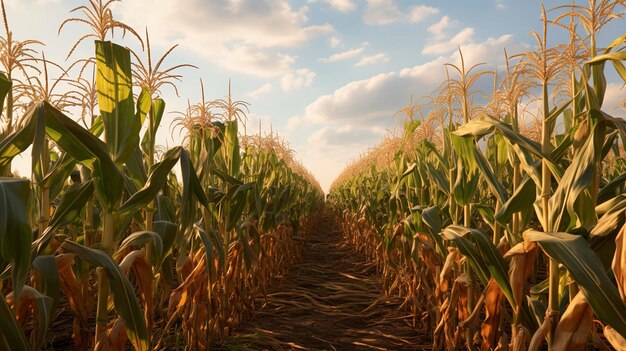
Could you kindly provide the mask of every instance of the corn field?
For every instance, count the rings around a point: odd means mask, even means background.
[[[309,342],[360,350],[421,349],[444,350],[626,350],[626,121],[623,112],[604,109],[608,80],[617,79],[626,85],[626,33],[616,38],[604,38],[603,27],[623,23],[625,0],[588,0],[541,8],[541,30],[530,33],[535,45],[528,52],[502,53],[505,65],[492,72],[481,63],[468,64],[460,47],[457,62],[443,65],[447,77],[430,96],[416,98],[395,114],[402,119],[401,133],[392,134],[349,166],[335,180],[327,197],[313,175],[298,161],[288,143],[273,132],[248,134],[246,123],[251,104],[232,97],[230,80],[224,98],[207,99],[202,80],[199,85],[200,99],[175,112],[161,98],[167,89],[178,95],[184,72],[198,67],[184,63],[167,67],[176,44],[154,59],[147,29],[144,35],[114,17],[115,0],[85,0],[57,28],[59,34],[71,27],[84,29],[70,47],[65,66],[45,58],[42,41],[14,38],[4,0],[0,0],[4,29],[0,41],[0,350],[207,350],[223,347],[244,323],[254,323],[255,313],[267,319],[255,322],[264,327],[280,320],[283,330],[294,326]],[[160,146],[157,134],[170,114],[175,114],[169,132],[182,138],[181,146]],[[14,169],[16,157],[30,157],[30,174],[20,176]],[[282,341],[278,332],[270,338],[276,350],[308,349]],[[84,46],[91,47],[92,57],[76,57]],[[551,35],[556,31],[569,40],[554,44]],[[323,323],[326,329],[345,329],[339,335],[316,329]],[[282,278],[286,291],[276,291],[276,277]],[[140,52],[126,47],[127,42],[142,47]],[[489,92],[478,88],[487,82],[493,87]]]
[[[460,64],[446,64],[447,78],[431,96],[417,99],[398,112],[404,119],[403,135],[390,137],[346,168],[332,186],[328,199],[342,228],[343,236],[375,265],[383,278],[385,293],[404,297],[403,307],[412,312],[414,326],[432,340],[433,350],[590,350],[626,350],[626,282],[624,278],[626,245],[624,143],[626,135],[624,116],[612,115],[602,109],[609,71],[626,83],[626,34],[614,39],[608,47],[599,47],[603,26],[612,21],[623,23],[624,1],[590,0],[583,5],[572,3],[547,10],[542,7],[543,30],[531,33],[536,43],[534,50],[509,56],[504,52],[506,67],[498,72],[486,71],[479,65],[467,66],[459,49]],[[493,90],[482,100],[475,89],[478,81],[488,79],[493,81]],[[549,41],[551,31],[567,31],[570,41],[552,46]],[[525,109],[530,101],[538,106],[538,113]]]
[[[114,19],[110,6],[113,1],[91,0],[71,12],[72,16],[62,23],[59,32],[69,25],[85,25],[89,32],[78,39],[67,57],[71,57],[77,46],[93,42],[94,57],[77,59],[67,70],[37,54],[41,42],[14,39],[2,1],[6,33],[0,40],[0,54],[4,72],[0,74],[0,103],[4,106],[0,139],[0,244],[0,350],[36,350],[63,347],[76,350],[121,350],[178,349],[203,350],[230,333],[254,309],[254,297],[265,292],[272,278],[289,268],[302,252],[302,244],[324,200],[320,185],[294,157],[292,150],[275,134],[244,135],[240,130],[248,111],[248,103],[232,99],[229,88],[226,98],[206,101],[202,84],[202,100],[179,112],[171,127],[184,136],[184,145],[167,149],[156,144],[156,134],[167,111],[166,102],[159,97],[163,88],[175,88],[180,80],[179,70],[192,65],[164,66],[163,62],[175,47],[153,62],[148,34],[143,39],[132,28]],[[149,57],[144,62],[138,54],[108,40],[114,29],[127,34],[127,39],[140,41]],[[12,160],[30,147],[33,173],[25,177],[12,177]],[[54,341],[60,330],[70,339]],[[52,71],[60,71],[59,77],[51,77]]]

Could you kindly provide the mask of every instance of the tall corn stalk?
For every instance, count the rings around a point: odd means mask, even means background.
[[[395,256],[392,269],[382,268],[384,272],[410,270],[403,259],[401,240],[415,240],[410,255],[437,275],[437,291],[441,299],[425,300],[417,309],[435,314],[434,347],[453,349],[459,346],[461,332],[471,329],[484,307],[486,317],[481,327],[482,349],[496,348],[500,335],[507,332],[502,319],[509,311],[504,298],[513,311],[511,343],[500,347],[538,350],[546,337],[552,350],[583,349],[589,341],[599,348],[607,347],[592,329],[593,320],[597,318],[607,324],[603,332],[611,344],[620,345],[626,332],[626,311],[622,294],[623,246],[613,250],[608,245],[612,242],[623,245],[623,221],[616,216],[623,210],[621,196],[623,178],[611,170],[605,182],[601,182],[602,168],[610,166],[602,161],[614,145],[616,134],[626,135],[623,121],[601,110],[605,90],[604,65],[610,62],[624,80],[623,55],[618,51],[626,44],[623,35],[579,68],[579,54],[570,50],[577,35],[570,35],[570,46],[547,47],[548,19],[543,9],[543,34],[535,34],[539,49],[519,56],[521,61],[511,68],[509,56],[505,53],[506,74],[492,103],[504,103],[509,119],[500,120],[498,111],[485,110],[452,133],[453,149],[462,166],[481,175],[474,196],[478,216],[470,217],[472,228],[456,226],[449,198],[442,203],[438,198],[463,189],[450,186],[457,183],[441,155],[413,130],[405,130],[414,150],[429,150],[423,154],[406,151],[406,144],[387,140],[350,167],[332,184],[329,201],[345,223],[342,229],[347,239],[370,257]],[[589,6],[567,5],[556,8],[568,10],[561,18],[577,18],[589,35],[609,20],[621,17],[622,1],[590,1]],[[472,282],[459,273],[457,266],[458,257],[474,265],[474,272],[485,290],[468,317],[465,313],[466,286]],[[517,107],[534,91],[538,91],[540,136],[528,133],[526,110]],[[509,165],[489,164],[490,149],[485,155],[479,140],[486,137],[502,139],[508,155]],[[417,184],[432,184],[430,202],[424,204],[423,189],[410,187],[408,181],[397,181],[399,166],[387,160],[391,155],[411,166],[403,175],[421,178]],[[549,261],[548,279],[527,289],[529,278],[542,278],[534,262],[539,252],[539,259]],[[569,94],[564,102],[557,99],[559,77],[565,73],[564,65],[568,65]],[[589,120],[575,130],[568,128],[562,132],[555,125],[579,116]],[[407,192],[406,199],[420,198],[421,203],[399,206],[393,195],[399,190]],[[505,232],[498,248],[487,234],[500,228]],[[572,295],[565,301],[558,285],[561,278],[576,283],[562,293]],[[620,282],[615,287],[605,273],[613,256],[612,270]],[[426,255],[428,245],[438,248],[440,262]],[[395,286],[406,284],[393,275],[384,275]],[[423,106],[416,114],[427,115],[432,106]],[[461,115],[467,115],[467,106],[459,99]],[[512,182],[499,177],[504,171],[512,176]],[[597,44],[597,32],[589,41],[591,48]],[[576,26],[570,23],[562,27],[571,32]],[[393,236],[387,235],[388,228],[395,228]],[[561,305],[568,306],[560,317]],[[409,297],[420,301],[419,293]],[[366,242],[376,237],[372,246]],[[456,90],[464,92],[460,83]]]

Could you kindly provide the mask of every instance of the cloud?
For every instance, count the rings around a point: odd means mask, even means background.
[[[419,22],[432,15],[439,13],[439,9],[433,7],[422,5],[418,6],[415,6],[411,8],[410,15],[410,21],[414,23],[415,23]]]
[[[349,50],[334,54],[327,58],[320,59],[320,61],[327,63],[329,63],[348,59],[353,58],[359,55],[364,51],[365,47],[361,47],[359,48],[351,49]]]
[[[527,43],[513,42],[513,35],[507,34],[496,38],[492,37],[481,43],[472,43],[460,45],[465,61],[473,64],[482,63],[493,64],[497,62],[502,62],[504,56],[503,49],[506,48],[509,56],[522,53],[528,51],[530,47]],[[459,54],[455,52],[455,57]]]
[[[364,22],[371,25],[384,25],[400,21],[405,18],[404,14],[399,10],[393,0],[367,0],[367,4],[364,15]]]
[[[447,56],[441,56],[431,61],[395,72],[381,73],[366,79],[351,82],[337,89],[333,93],[321,96],[306,107],[303,115],[298,117],[305,123],[321,124],[330,122],[355,124],[357,120],[359,125],[382,126],[388,127],[394,113],[406,103],[411,95],[418,96],[429,95],[445,78],[445,71],[443,66],[445,63],[460,64],[460,59],[458,53],[454,52]],[[503,48],[507,47],[510,52],[520,52],[526,49],[529,45],[514,42],[512,35],[505,35],[495,38],[489,38],[483,42],[461,45],[467,66],[482,62],[486,62],[491,65],[503,63]]]
[[[451,20],[449,16],[446,15],[441,18],[440,21],[428,27],[427,31],[433,35],[435,37],[432,39],[436,39],[438,40],[442,39],[446,36],[445,35],[444,31],[455,23],[455,21]]]
[[[248,93],[247,96],[248,96],[254,99],[258,99],[259,97],[272,91],[273,88],[271,83],[266,83],[255,90]]]
[[[351,0],[326,0],[331,6],[333,8],[341,12],[350,12],[356,10],[356,4]]]
[[[316,73],[306,68],[302,68],[304,69],[299,69],[291,73],[284,75],[281,79],[281,86],[284,92],[290,91],[298,89],[305,87],[308,87],[312,85],[316,76]]]
[[[389,57],[384,53],[380,53],[378,54],[364,57],[357,63],[354,65],[357,67],[373,64],[387,62],[389,61]]]
[[[235,71],[263,77],[271,77],[287,73],[297,58],[286,54],[285,49],[297,47],[317,36],[330,33],[335,29],[329,24],[310,24],[307,15],[308,8],[304,6],[297,8],[291,6],[287,0],[230,0],[226,6],[221,2],[197,0],[135,0],[119,2],[119,12],[121,20],[137,28],[149,27],[153,43],[168,47],[173,42],[180,43],[183,48],[197,53],[219,66]]]
[[[408,94],[409,84],[409,79],[399,77],[398,73],[382,73],[367,79],[352,82],[336,90],[332,94],[321,96],[305,108],[303,120],[316,124],[321,124],[330,122],[337,123],[365,123],[371,125],[385,119],[389,119],[398,108],[400,100],[397,95],[405,95],[400,92],[405,89]]]
[[[439,12],[439,9],[432,7],[423,5],[411,7],[408,11],[401,11],[396,4],[394,0],[367,0],[367,4],[365,10],[363,18],[366,24],[375,25],[385,25],[397,22],[406,21],[416,23],[421,21],[430,16]]]
[[[336,36],[331,36],[333,37],[329,38],[329,44],[331,48],[335,48],[339,46],[341,44],[341,40],[340,38]]]
[[[444,54],[454,50],[458,47],[473,41],[474,29],[470,27],[467,27],[462,30],[453,37],[449,39],[441,38],[437,41],[430,42],[426,44],[422,51],[423,54]]]
[[[384,131],[377,128],[365,127],[355,127],[351,125],[347,125],[338,128],[328,127],[324,127],[314,133],[308,138],[308,142],[314,145],[339,146],[352,146],[357,145],[362,146],[377,142],[384,134]]]
[[[287,131],[292,131],[298,128],[304,124],[306,122],[303,116],[297,116],[297,115],[289,118],[287,122]]]
[[[622,84],[610,83],[607,86],[604,98],[603,105],[603,110],[610,114],[617,114],[613,117],[617,117],[621,115],[621,117],[626,117],[624,114],[626,111],[626,105],[623,105],[625,100],[624,99],[624,87]]]
[[[353,160],[368,147],[374,146],[388,130],[393,130],[399,121],[394,115],[398,110],[407,104],[411,95],[415,97],[430,95],[445,78],[444,63],[459,64],[460,58],[456,51],[424,63],[393,72],[381,73],[365,79],[351,82],[326,95],[320,97],[307,106],[302,115],[294,116],[288,121],[287,129],[293,134],[300,132],[306,135],[293,140],[301,140],[300,144],[293,145],[303,160],[319,178],[320,183],[326,189],[338,173],[345,167],[346,163]],[[461,45],[467,66],[480,62],[488,62],[487,70],[503,63],[503,48],[507,47],[510,52],[519,52],[527,48],[526,44],[516,43],[512,35],[490,38],[482,42]],[[483,81],[487,86],[491,81]]]
[[[507,7],[506,2],[505,4],[504,0],[496,0],[495,3],[497,9],[502,10],[506,9]]]
[[[7,8],[17,8],[19,5],[21,8],[21,5],[26,5],[28,4],[24,4],[22,0],[6,0],[4,1]]]

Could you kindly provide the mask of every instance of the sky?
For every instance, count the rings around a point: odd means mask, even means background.
[[[535,48],[529,31],[541,31],[540,2],[513,0],[444,0],[438,1],[392,0],[123,0],[114,5],[114,17],[143,33],[149,30],[153,56],[158,58],[173,45],[179,45],[163,64],[167,67],[183,63],[194,64],[198,69],[184,68],[177,72],[184,76],[178,85],[179,97],[173,89],[163,88],[162,95],[168,105],[158,137],[159,143],[171,146],[179,144],[181,139],[169,124],[176,116],[171,112],[184,110],[188,101],[195,102],[200,99],[199,80],[204,80],[206,98],[214,99],[225,97],[230,78],[234,98],[250,102],[248,130],[272,129],[288,140],[298,159],[314,174],[325,191],[344,167],[399,126],[394,113],[409,103],[410,96],[427,96],[445,79],[444,63],[459,63],[457,50],[460,46],[467,64],[484,63],[487,70],[502,67],[505,47],[510,56]],[[47,44],[41,48],[48,59],[67,66],[66,56],[72,44],[89,30],[83,23],[68,23],[59,35],[56,30],[74,7],[84,4],[85,0],[6,0],[10,28],[16,40],[37,39]],[[605,105],[609,113],[619,116],[626,114],[616,106],[626,93],[613,74],[610,79]],[[623,32],[624,21],[616,21],[605,28],[600,41],[606,45]],[[93,42],[88,40],[80,45],[69,61],[93,55]],[[136,40],[121,37],[117,32],[114,41],[132,48],[144,56]],[[562,30],[551,26],[549,38],[555,43],[566,40],[567,36]],[[570,1],[547,0],[547,9]],[[24,158],[16,160],[17,167],[28,165]]]

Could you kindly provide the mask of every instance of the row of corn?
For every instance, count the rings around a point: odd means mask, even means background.
[[[130,27],[113,19],[110,1],[91,0],[73,12],[84,16],[66,20],[61,27],[74,23],[90,24],[90,32],[78,40],[72,51],[86,38],[95,38],[95,56],[81,60],[52,80],[49,75],[59,66],[35,54],[36,40],[17,41],[10,31],[2,2],[6,36],[0,39],[0,53],[5,72],[0,74],[0,102],[4,108],[0,136],[0,193],[0,350],[34,350],[63,347],[78,350],[126,350],[130,344],[137,350],[160,349],[182,349],[203,350],[232,331],[254,308],[256,296],[265,293],[271,278],[287,269],[302,254],[301,238],[311,231],[316,213],[323,204],[323,194],[316,180],[296,161],[286,143],[273,134],[246,136],[239,130],[249,105],[228,97],[211,101],[202,100],[179,113],[173,124],[184,136],[184,145],[166,149],[157,145],[157,132],[166,114],[166,103],[159,96],[162,87],[174,87],[181,76],[174,72],[187,64],[164,69],[161,64],[172,48],[153,66],[147,34],[147,65],[131,50],[106,40],[114,28],[139,36]],[[32,175],[28,178],[12,176],[13,159],[31,149]]]
[[[510,57],[504,51],[505,67],[498,72],[483,71],[481,65],[467,66],[459,49],[459,63],[446,65],[447,78],[430,98],[420,98],[399,112],[406,117],[402,136],[390,137],[346,169],[332,186],[328,199],[341,223],[345,238],[374,263],[382,274],[386,293],[402,296],[416,328],[430,339],[435,350],[542,350],[626,349],[626,164],[624,160],[625,120],[602,109],[607,91],[606,73],[626,82],[626,34],[617,38],[606,47],[600,48],[602,26],[621,24],[625,1],[591,0],[584,4],[566,4],[547,11],[542,6],[543,31],[534,34],[536,49]],[[551,31],[563,31],[570,41],[553,47],[547,42]],[[476,87],[494,78],[486,100],[479,103]]]

